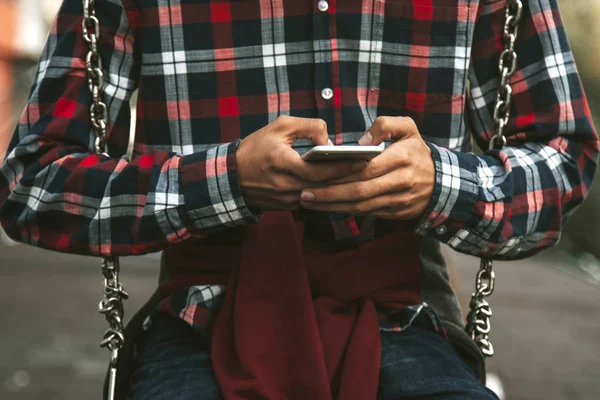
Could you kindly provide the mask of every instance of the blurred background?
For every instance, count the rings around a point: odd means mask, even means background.
[[[490,382],[504,400],[590,400],[600,398],[600,232],[600,185],[596,183],[588,200],[572,218],[559,245],[529,260],[496,264],[497,288],[491,301],[494,311],[492,337],[497,355],[489,361]],[[105,328],[102,317],[96,312],[102,285],[98,259],[51,253],[14,244],[0,233],[0,400],[37,400],[99,398],[108,355],[97,345]],[[28,94],[33,72],[50,23],[61,0],[0,0],[0,159]],[[600,0],[573,1],[559,0],[565,23],[597,126],[600,126]],[[122,265],[124,283],[132,298],[126,305],[130,315],[144,302],[155,287],[159,264],[156,256],[123,259]],[[451,265],[452,279],[463,303],[467,306],[479,260],[444,249]]]

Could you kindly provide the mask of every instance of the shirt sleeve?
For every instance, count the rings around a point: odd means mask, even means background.
[[[0,170],[0,220],[9,235],[17,240],[53,250],[92,255],[129,255],[157,251],[171,244],[256,221],[256,216],[245,205],[237,179],[236,156],[237,142],[221,144],[205,151],[183,156],[168,151],[154,151],[128,158],[126,152],[130,126],[129,100],[137,85],[139,70],[135,25],[135,10],[126,9],[120,0],[98,2],[96,13],[102,27],[99,47],[104,67],[105,99],[108,109],[109,156],[94,156],[94,135],[90,128],[89,111],[92,100],[85,72],[85,59],[88,48],[81,35],[82,5],[81,0],[65,0],[54,23],[38,66],[29,100],[12,141],[10,152]]]
[[[569,216],[584,200],[590,189],[598,161],[598,139],[569,45],[556,0],[523,1],[525,8],[517,42],[518,68],[511,80],[514,93],[510,119],[505,132],[509,144],[500,151],[488,151],[480,155],[449,150],[429,143],[436,169],[436,182],[433,196],[418,229],[419,233],[435,237],[460,252],[497,259],[512,259],[525,257],[556,243]],[[491,2],[483,4],[475,27],[469,76],[470,88],[468,118],[474,138],[484,150],[494,133],[493,112],[499,80],[498,57],[503,46],[504,2]]]

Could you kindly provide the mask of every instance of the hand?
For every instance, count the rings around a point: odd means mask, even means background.
[[[413,120],[406,117],[378,117],[358,143],[362,145],[377,145],[386,140],[395,141],[382,154],[370,161],[365,169],[350,176],[330,182],[326,187],[305,189],[302,193],[302,206],[309,209],[340,212],[356,215],[366,215],[385,219],[406,220],[415,218],[423,214],[430,200],[435,184],[435,169],[430,150],[421,137]]]
[[[236,152],[238,171],[238,180],[243,193],[244,199],[249,206],[265,210],[294,210],[300,208],[300,192],[307,187],[318,187],[333,179],[347,176],[366,167],[366,162],[330,162],[306,163],[301,157],[291,146],[298,139],[307,139],[318,145],[332,144],[328,138],[326,122],[322,120],[282,116],[272,123],[250,135],[241,142]]]

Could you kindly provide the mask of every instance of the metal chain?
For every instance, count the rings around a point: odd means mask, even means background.
[[[477,274],[476,279],[476,289],[472,296],[470,303],[470,311],[467,317],[467,324],[466,329],[483,354],[487,357],[494,356],[494,351],[493,346],[489,339],[489,334],[491,331],[491,321],[492,311],[490,305],[485,298],[493,293],[495,285],[495,274],[492,268],[492,260],[482,259],[480,269]]]
[[[505,46],[499,58],[498,69],[500,76],[500,83],[493,115],[495,130],[495,134],[491,139],[489,145],[491,149],[499,149],[505,146],[507,141],[504,135],[504,129],[508,123],[512,98],[512,88],[510,79],[516,70],[517,66],[517,55],[515,49],[515,44],[518,33],[518,26],[522,18],[523,4],[521,0],[508,0],[505,9],[505,21],[503,33],[504,44]]]
[[[102,100],[104,88],[102,61],[100,54],[98,52],[98,41],[100,38],[100,23],[95,14],[95,0],[82,0],[83,4],[83,9],[82,32],[84,41],[88,44],[89,48],[85,61],[89,89],[92,95],[92,103],[90,107],[90,120],[93,129],[96,135],[95,144],[95,152],[98,154],[107,154],[106,145],[107,109],[106,105]]]
[[[517,67],[517,55],[515,49],[515,44],[518,33],[518,26],[521,20],[523,11],[523,4],[521,0],[507,0],[505,11],[505,21],[503,35],[505,47],[499,58],[499,65],[500,83],[493,115],[495,133],[490,140],[489,149],[500,149],[506,145],[507,140],[504,134],[504,129],[509,121],[512,96],[512,88],[510,80]],[[480,267],[476,277],[476,287],[470,302],[470,311],[467,317],[467,331],[485,356],[490,357],[494,355],[494,349],[490,339],[492,309],[486,299],[493,293],[495,286],[495,274],[492,267],[492,260],[482,259]]]
[[[95,0],[82,0],[83,6],[82,32],[84,41],[88,44],[89,48],[85,61],[89,89],[92,95],[92,103],[90,107],[90,120],[95,136],[95,153],[99,155],[107,155],[107,142],[106,138],[107,118],[107,106],[102,100],[104,92],[104,79],[101,56],[98,51],[98,43],[101,31],[99,21],[95,14]],[[127,299],[128,295],[124,290],[119,280],[119,260],[115,257],[103,257],[102,262],[102,272],[104,279],[104,288],[103,297],[99,304],[99,312],[104,315],[108,323],[109,327],[105,332],[100,346],[107,349],[111,352],[109,376],[108,399],[114,400],[117,369],[119,351],[122,347],[125,339],[123,321],[124,311],[123,300]]]

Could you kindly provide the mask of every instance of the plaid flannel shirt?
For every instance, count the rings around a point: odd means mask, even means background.
[[[514,95],[507,132],[508,147],[481,155],[471,154],[471,136],[484,147],[494,133],[492,115],[499,79],[497,64],[501,49],[505,0],[151,0],[97,0],[97,13],[102,26],[100,50],[104,60],[110,156],[93,155],[94,139],[87,116],[91,99],[85,76],[84,60],[87,48],[81,37],[82,1],[65,0],[42,55],[29,101],[16,132],[0,178],[0,217],[8,233],[18,240],[55,250],[94,255],[130,255],[158,251],[174,243],[255,222],[258,217],[246,206],[237,179],[235,152],[238,141],[283,115],[323,118],[335,144],[354,144],[378,115],[412,116],[431,150],[436,169],[435,191],[416,232],[432,236],[462,252],[496,258],[521,258],[557,242],[568,215],[586,198],[597,166],[598,141],[555,0],[527,0],[517,45],[518,69],[512,80]],[[336,241],[369,238],[373,221],[334,214],[310,216],[327,222]],[[130,127],[129,97],[137,87],[139,91],[134,157],[125,157]],[[180,311],[215,299],[186,295]],[[307,141],[294,144],[299,151],[307,150]]]

